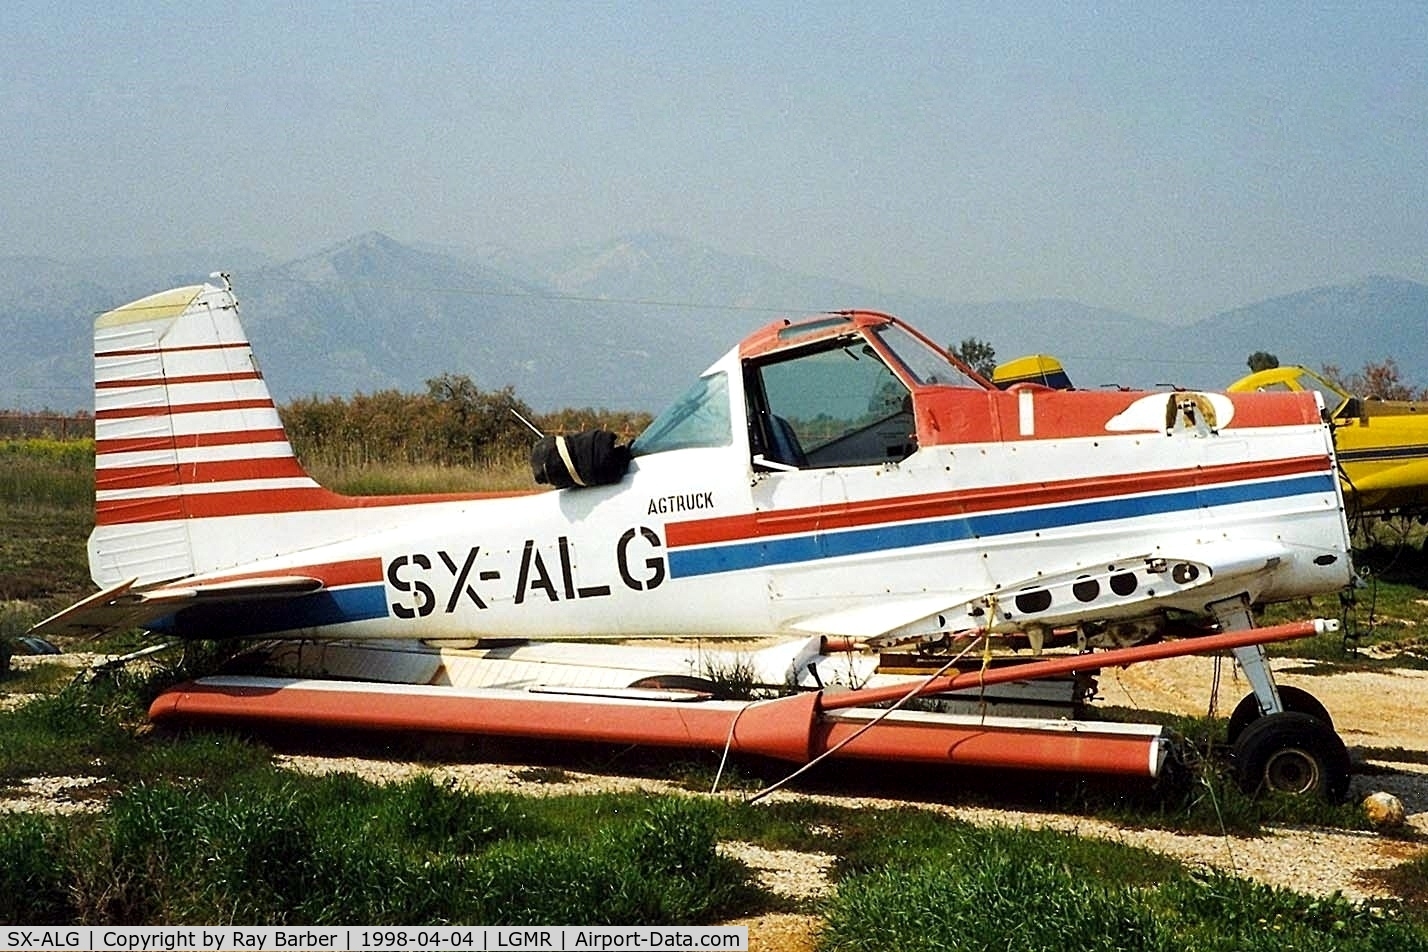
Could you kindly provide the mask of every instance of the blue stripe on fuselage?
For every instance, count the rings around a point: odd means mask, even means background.
[[[1334,493],[1336,484],[1328,473],[1265,482],[1198,488],[1138,497],[1119,497],[1040,508],[1009,510],[925,521],[711,545],[702,548],[672,549],[667,558],[672,579],[822,559],[1087,524],[1318,493]]]
[[[327,590],[287,599],[271,599],[192,605],[149,625],[150,629],[185,638],[222,638],[259,636],[276,632],[310,628],[388,617],[388,607],[385,586],[379,583]]]

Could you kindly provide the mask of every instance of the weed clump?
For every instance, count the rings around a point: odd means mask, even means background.
[[[581,824],[557,826],[532,811],[530,802],[505,794],[478,794],[422,776],[382,787],[345,774],[315,778],[269,772],[250,774],[219,793],[191,784],[139,782],[117,795],[104,813],[65,828],[56,817],[0,828],[0,886],[8,886],[0,912],[5,921],[107,924],[239,923],[279,925],[457,923],[508,925],[700,923],[749,909],[758,899],[746,867],[717,853],[714,818],[709,806],[677,798],[625,798],[622,809],[588,816]]]
[[[1423,930],[1391,911],[1349,901],[1340,896],[1318,898],[1214,873],[1195,873],[1145,851],[1113,843],[1083,840],[1053,832],[970,828],[949,823],[944,831],[914,820],[893,851],[866,855],[849,872],[826,905],[827,925],[822,935],[822,952],[876,949],[925,950],[1005,950],[1011,952],[1069,948],[1094,952],[1166,952],[1187,949],[1281,952],[1285,949],[1362,950],[1426,948]]]
[[[68,840],[66,829],[56,818],[21,814],[9,816],[0,825],[0,922],[37,925],[64,924],[76,920],[68,886],[66,859]]]

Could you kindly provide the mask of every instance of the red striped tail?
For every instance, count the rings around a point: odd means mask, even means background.
[[[194,520],[271,511],[275,497],[285,500],[281,508],[325,508],[335,499],[308,476],[296,458],[237,316],[237,303],[225,275],[214,275],[214,283],[184,287],[149,296],[98,317],[95,326],[96,526],[90,541],[90,568],[98,585],[109,585],[137,577],[140,584],[183,577],[228,561],[238,552],[199,554],[200,544],[212,545],[212,532],[195,532]]]

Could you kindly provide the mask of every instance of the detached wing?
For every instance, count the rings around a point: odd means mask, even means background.
[[[177,582],[139,590],[134,590],[135,580],[131,579],[92,595],[46,619],[30,629],[30,634],[45,637],[60,635],[96,636],[114,631],[147,626],[153,621],[195,605],[247,604],[256,601],[290,598],[314,593],[325,588],[322,580],[308,576],[285,575],[248,578],[218,582],[187,585]]]

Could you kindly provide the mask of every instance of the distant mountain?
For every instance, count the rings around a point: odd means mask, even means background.
[[[1136,316],[1062,300],[1049,300],[956,304],[916,295],[879,292],[844,281],[795,273],[755,257],[726,254],[696,243],[658,233],[640,233],[599,246],[566,249],[535,257],[519,257],[500,247],[480,251],[482,261],[508,268],[518,263],[532,279],[563,295],[675,307],[705,301],[728,308],[717,324],[729,331],[714,340],[710,360],[745,331],[775,317],[849,308],[878,310],[904,317],[943,346],[953,346],[970,336],[992,343],[1003,358],[1050,349],[1080,356],[1079,365],[1090,377],[1123,382],[1136,370],[1145,370],[1146,357],[1135,346],[1107,356],[1105,341],[1161,340],[1166,329]],[[1148,374],[1142,384],[1148,386],[1165,377]],[[745,310],[749,320],[739,320]]]
[[[551,289],[566,295],[628,301],[650,301],[682,305],[706,304],[790,314],[813,313],[834,307],[865,306],[870,291],[841,281],[797,274],[753,256],[727,254],[702,245],[657,232],[644,232],[595,247],[566,249],[529,260]]]
[[[1337,364],[1349,371],[1393,355],[1408,382],[1428,383],[1428,286],[1381,277],[1265,301],[1179,328],[1066,300],[959,303],[865,289],[840,280],[797,274],[755,257],[730,254],[657,232],[626,236],[602,245],[529,256],[491,245],[466,250],[404,244],[370,232],[290,262],[273,263],[252,252],[204,253],[182,258],[68,263],[39,258],[0,258],[0,407],[72,409],[90,406],[90,323],[98,313],[155,291],[201,280],[215,268],[230,269],[247,329],[278,401],[306,395],[347,395],[387,388],[422,391],[426,380],[446,372],[466,374],[485,390],[509,385],[539,410],[575,405],[657,410],[747,332],[779,316],[858,306],[899,314],[944,346],[975,337],[992,344],[1001,360],[1036,351],[1058,355],[1079,387],[1107,385],[1222,387],[1245,373],[1248,353],[1267,349],[1286,363]]]
[[[1192,325],[1197,339],[1215,339],[1217,348],[1227,349],[1239,358],[1235,378],[1249,372],[1245,362],[1249,354],[1260,349],[1275,354],[1283,365],[1300,364],[1316,369],[1332,363],[1347,373],[1357,371],[1367,363],[1394,357],[1404,381],[1421,386],[1428,385],[1428,286],[1390,277],[1372,276],[1351,284],[1316,288],[1218,314]]]
[[[541,277],[516,276],[477,260],[405,246],[374,232],[302,259],[234,279],[245,322],[273,390],[281,400],[294,395],[341,394],[387,388],[423,390],[425,381],[445,372],[466,374],[485,390],[511,385],[522,398],[543,410],[563,406],[650,407],[671,399],[730,343],[727,334],[712,331],[700,319],[702,309],[670,309],[617,300],[608,303],[563,297]]]
[[[34,409],[49,408],[66,411],[92,406],[92,320],[97,314],[115,304],[115,289],[91,280],[86,269],[43,258],[0,258],[0,407]]]
[[[64,262],[33,256],[0,258],[0,408],[51,409],[65,412],[92,407],[92,321],[102,312],[124,303],[170,287],[197,282],[215,266],[204,264],[209,260],[239,264],[262,260],[255,252],[239,250],[209,253],[189,259],[179,256],[120,257]]]

